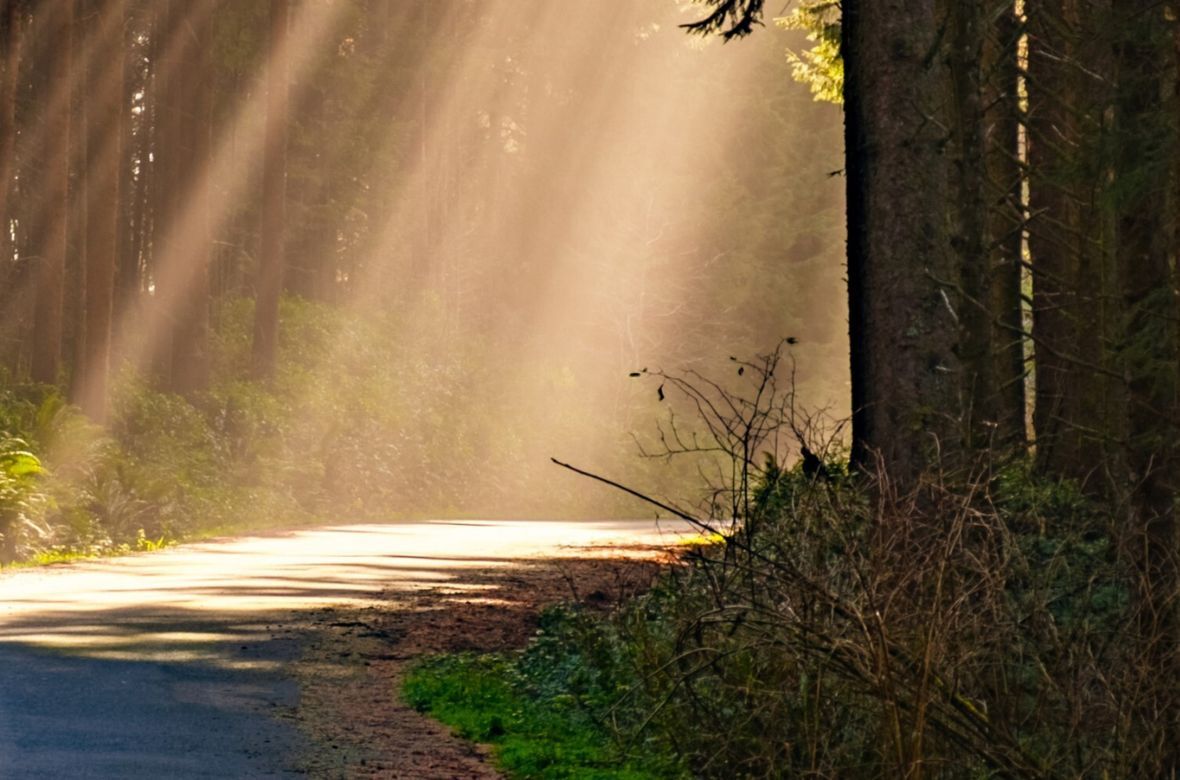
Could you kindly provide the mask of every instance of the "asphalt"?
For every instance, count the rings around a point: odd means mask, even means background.
[[[508,566],[519,559],[584,555],[589,548],[668,543],[670,537],[649,521],[644,523],[438,522],[343,526],[197,544],[154,553],[0,575],[0,778],[155,780],[193,778],[276,778],[304,776],[304,759],[317,748],[295,726],[300,692],[290,673],[301,652],[300,617],[327,606],[389,603],[389,593],[464,586],[456,575],[462,569]]]
[[[233,670],[202,664],[100,660],[39,650],[9,647],[0,649],[3,689],[0,699],[0,776],[7,778],[266,778],[301,777],[297,761],[307,745],[291,721],[275,715],[291,712],[299,699],[296,684],[275,672]],[[271,656],[279,648],[266,649]]]

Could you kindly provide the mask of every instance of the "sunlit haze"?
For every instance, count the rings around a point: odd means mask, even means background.
[[[423,515],[521,517],[650,515],[655,511],[552,466],[554,455],[658,494],[691,500],[693,467],[639,460],[635,438],[647,441],[677,399],[661,403],[654,384],[627,377],[638,369],[697,370],[741,389],[726,361],[764,353],[793,335],[800,405],[847,414],[843,244],[839,112],[791,81],[786,51],[801,40],[771,25],[759,36],[729,44],[688,35],[679,27],[701,11],[690,2],[531,0],[364,3],[348,0],[311,0],[292,4],[285,38],[270,54],[250,30],[265,30],[266,3],[245,3],[181,3],[186,23],[159,26],[150,7],[131,6],[126,24],[132,56],[121,92],[130,105],[122,135],[93,123],[90,156],[123,154],[122,188],[128,197],[111,347],[115,409],[137,383],[161,374],[176,379],[211,359],[212,387],[188,395],[220,425],[233,425],[242,403],[231,377],[248,374],[251,298],[258,289],[268,84],[274,62],[284,62],[290,91],[283,258],[286,266],[276,381],[297,432],[283,440],[284,458],[302,447],[329,464],[303,476],[364,517]],[[180,153],[164,145],[170,106],[144,97],[173,83],[206,90],[210,125]],[[28,276],[16,273],[3,300],[6,358],[15,370],[27,360]],[[229,468],[265,481],[277,455],[251,440],[249,457]],[[203,307],[209,296],[213,347],[197,347],[204,324],[185,326],[183,312]],[[53,126],[65,116],[66,89],[29,109]],[[218,63],[210,84],[190,85],[185,76],[199,56]],[[107,54],[96,44],[76,57],[75,71],[102,71]],[[79,444],[58,436],[54,450],[59,473],[80,456]],[[52,208],[19,216],[9,227],[22,236],[28,221],[65,219]],[[154,218],[143,205],[169,185],[176,190]],[[71,382],[86,389],[98,368],[81,361]],[[33,26],[26,51],[42,51],[49,29]],[[18,141],[32,152],[47,143],[43,135],[24,132]],[[208,52],[194,49],[194,34],[211,42]],[[27,236],[13,246],[18,267]],[[87,105],[112,98],[86,93]]]

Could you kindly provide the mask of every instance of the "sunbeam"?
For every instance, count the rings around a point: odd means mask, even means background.
[[[40,548],[77,533],[126,545],[208,527],[441,515],[517,518],[647,515],[647,508],[553,469],[550,456],[629,471],[633,484],[686,499],[698,465],[637,458],[634,436],[651,444],[667,409],[653,387],[627,377],[642,367],[728,368],[729,355],[754,355],[789,335],[798,339],[800,404],[844,412],[843,307],[815,302],[840,286],[840,182],[825,175],[838,166],[837,113],[789,83],[785,31],[737,47],[688,37],[677,27],[694,14],[691,4],[626,2],[610,11],[578,2],[313,0],[290,3],[290,19],[275,33],[271,3],[80,1],[78,55],[46,98],[20,105],[16,184],[31,186],[39,144],[86,112],[70,147],[69,210],[50,209],[53,176],[12,214],[3,326],[15,339],[5,354],[14,379],[43,356],[37,315],[60,326],[56,381],[101,429],[60,421],[12,435],[35,438],[56,483],[111,517],[76,531],[47,531]],[[45,236],[29,224],[47,224],[67,247],[61,293],[38,281]],[[45,39],[51,21],[28,12],[22,74],[56,59]],[[274,369],[259,342],[275,325],[268,292],[282,275]],[[773,182],[798,182],[798,194],[769,195]],[[287,102],[270,100],[282,83]]]

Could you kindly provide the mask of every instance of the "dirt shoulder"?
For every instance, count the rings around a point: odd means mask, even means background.
[[[316,746],[303,765],[311,778],[499,778],[484,749],[453,737],[446,728],[403,704],[399,695],[402,678],[410,663],[425,655],[443,652],[488,652],[522,648],[536,631],[539,612],[552,603],[576,601],[607,612],[623,600],[648,588],[670,557],[662,548],[636,547],[623,549],[587,550],[585,557],[538,560],[506,561],[493,568],[468,569],[449,581],[408,593],[403,589],[386,591],[378,605],[361,608],[331,608],[318,610],[309,616],[304,656],[295,669],[302,693],[295,720]]]

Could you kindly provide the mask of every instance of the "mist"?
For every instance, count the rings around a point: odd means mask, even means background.
[[[691,370],[735,384],[727,361],[766,353],[790,335],[799,406],[848,415],[840,113],[792,81],[786,53],[802,39],[771,24],[762,34],[728,44],[684,33],[701,8],[686,2],[422,2],[318,0],[292,4],[282,39],[266,43],[266,3],[182,3],[180,24],[149,3],[128,6],[123,41],[130,53],[120,94],[82,94],[104,62],[99,45],[75,57],[73,106],[125,101],[122,135],[94,121],[87,130],[89,163],[120,154],[123,207],[110,358],[110,428],[121,442],[134,439],[144,416],[183,417],[192,448],[214,439],[208,463],[183,471],[195,483],[227,467],[239,492],[328,518],[422,516],[549,517],[651,516],[650,508],[552,466],[554,456],[662,495],[692,499],[696,469],[637,455],[671,412],[691,425],[691,413],[631,371]],[[265,222],[268,96],[280,66],[287,99],[282,287],[276,368],[260,385],[250,335],[266,273]],[[79,221],[38,195],[11,219],[1,346],[11,377],[21,376],[38,351],[28,290],[39,232],[25,225]],[[67,257],[61,383],[84,389],[105,366],[86,362],[85,307],[67,291],[85,275],[81,239],[73,236]],[[37,189],[36,161],[49,140],[35,129],[72,121],[69,98],[17,107],[25,164],[17,172],[21,188]],[[54,435],[58,472],[93,481],[95,470],[69,436]],[[32,24],[25,37],[30,63],[47,56],[49,25]],[[195,140],[175,150],[169,138],[200,119]],[[177,103],[184,91],[204,90],[204,104]],[[143,401],[145,387],[185,401]]]
[[[625,511],[598,487],[552,471],[551,454],[623,475],[636,469],[651,488],[673,489],[659,469],[636,461],[632,432],[645,437],[666,413],[650,385],[628,381],[627,374],[644,367],[722,371],[728,356],[765,352],[786,335],[797,337],[801,404],[841,408],[846,402],[845,314],[842,283],[842,179],[828,175],[840,167],[839,110],[816,103],[789,78],[785,55],[790,36],[779,31],[731,45],[688,37],[678,26],[700,11],[689,4],[618,3],[609,14],[589,3],[444,5],[432,20],[419,56],[389,67],[417,74],[418,83],[373,85],[395,117],[418,115],[420,123],[393,158],[406,166],[374,177],[374,187],[389,187],[388,208],[367,214],[370,246],[355,253],[344,296],[349,306],[407,312],[401,336],[438,364],[462,355],[456,376],[428,389],[452,399],[442,418],[464,417],[466,452],[406,453],[414,464],[455,458],[468,465],[459,512],[509,516]],[[406,57],[398,44],[420,19],[408,8],[396,18],[391,58]],[[422,442],[434,439],[435,419],[415,419]]]

